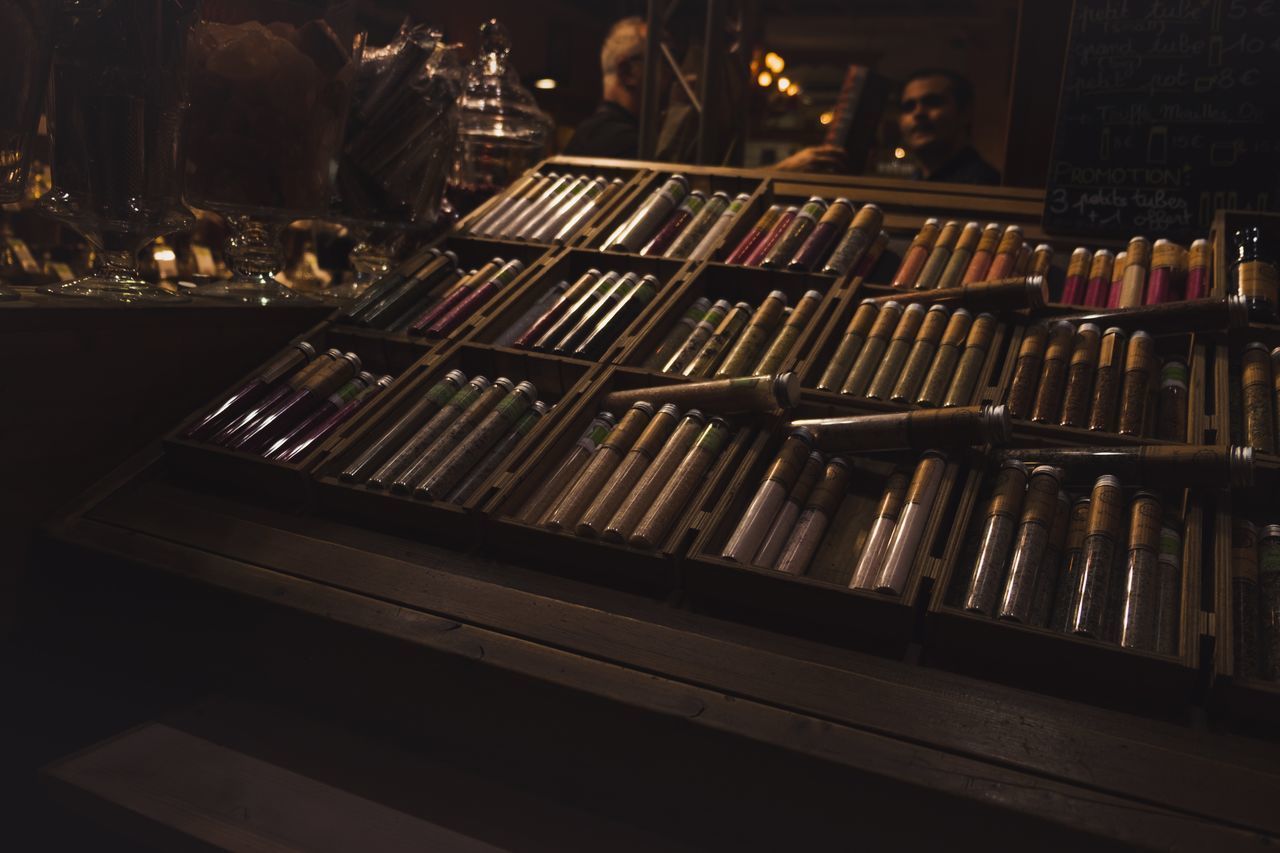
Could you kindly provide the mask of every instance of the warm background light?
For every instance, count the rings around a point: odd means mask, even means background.
[[[771,85],[773,81],[772,74],[768,71],[761,71],[757,79],[759,85],[763,87],[767,87]]]
[[[791,84],[790,79],[784,76],[777,78],[777,85],[780,92],[785,92]]]
[[[534,83],[534,87],[543,90],[549,90],[557,88],[557,83],[554,79],[548,78],[539,78]]]
[[[901,147],[897,147],[894,151],[895,158],[900,159],[905,158],[906,154],[905,149]]]
[[[820,125],[828,125],[832,123],[834,119],[834,114],[832,111],[822,112],[819,118]]]
[[[787,87],[785,91],[788,96],[796,96],[800,90],[798,84],[792,83]]]
[[[764,58],[764,62],[767,68],[774,73],[779,73],[785,68],[785,62],[779,54],[771,51]]]

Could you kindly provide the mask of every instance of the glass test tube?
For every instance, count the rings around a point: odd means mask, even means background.
[[[1048,551],[1049,535],[1057,508],[1062,476],[1062,471],[1051,466],[1037,466],[1030,474],[1009,563],[996,615],[1002,619],[1029,624],[1032,620],[1036,589],[1040,573],[1047,570],[1043,564]]]
[[[721,553],[722,558],[737,562],[750,562],[758,552],[760,545],[800,474],[812,450],[813,436],[808,430],[796,429],[786,438]]]
[[[975,562],[962,602],[963,610],[990,616],[995,615],[1023,505],[1028,481],[1027,466],[1015,461],[1006,461],[997,474],[993,492],[986,509]]]

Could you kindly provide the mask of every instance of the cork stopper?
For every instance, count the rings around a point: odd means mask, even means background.
[[[882,210],[874,204],[865,204],[856,213],[850,227],[871,232],[877,232],[882,228],[884,216]]]
[[[679,414],[679,409],[674,403],[667,403],[658,410],[658,414],[664,414],[673,417],[677,417]]]
[[[481,376],[477,376],[470,380],[469,385],[475,388],[478,392],[482,392],[488,389],[492,383],[487,377]]]
[[[1209,260],[1209,248],[1208,241],[1202,237],[1193,241],[1190,248],[1189,257],[1189,268],[1194,269],[1208,268]]]
[[[296,349],[300,350],[309,361],[315,358],[316,354],[316,350],[314,346],[308,342],[303,341],[294,345]]]
[[[359,356],[353,352],[342,353],[341,358],[345,360],[351,364],[353,371],[359,371],[362,365],[362,362]]]
[[[1067,276],[1072,277],[1077,276],[1082,277],[1087,275],[1092,255],[1091,251],[1085,247],[1077,247],[1073,251],[1069,259],[1067,271]]]
[[[842,500],[847,489],[850,469],[849,463],[843,457],[836,457],[829,460],[821,478],[815,487],[806,503],[806,508],[821,512],[828,516],[832,515]]]
[[[456,267],[459,261],[457,254],[451,250],[446,250],[442,256],[449,260],[450,266],[454,266]]]
[[[1163,526],[1163,515],[1159,499],[1153,492],[1141,491],[1134,496],[1130,510],[1129,544],[1131,549],[1139,548],[1154,551],[1159,549],[1161,530]]]
[[[812,449],[814,440],[813,435],[809,430],[801,428],[792,431],[782,445],[766,473],[765,480],[777,481],[788,491],[799,477],[802,469]]]
[[[544,415],[548,410],[548,405],[544,402],[540,400],[534,402],[531,409],[539,415]]]
[[[916,302],[909,305],[900,320],[892,335],[892,340],[913,340],[920,328],[927,311],[923,303]]]
[[[685,414],[685,418],[701,424],[706,422],[706,415],[697,409],[690,409]]]
[[[1058,498],[1062,476],[1061,470],[1052,466],[1041,465],[1033,469],[1027,485],[1027,491],[1023,505],[1022,520],[1036,522],[1047,527],[1052,524]]]
[[[971,315],[966,309],[958,309],[951,314],[940,341],[940,346],[962,347],[971,327]]]
[[[1152,249],[1152,268],[1159,268],[1166,267],[1171,268],[1178,265],[1181,247],[1169,240],[1161,238],[1156,240]]]
[[[1046,361],[1059,360],[1066,361],[1070,356],[1075,333],[1075,329],[1069,321],[1059,320],[1053,323],[1050,329],[1050,336],[1045,355]]]
[[[975,251],[983,251],[990,252],[994,250],[1000,239],[1001,231],[1001,227],[999,223],[993,222],[987,224],[983,230]]]
[[[1091,498],[1086,496],[1078,499],[1072,504],[1066,544],[1067,550],[1077,550],[1081,548],[1086,532],[1090,512]]]
[[[1028,480],[1027,466],[1018,460],[1006,460],[1000,468],[987,513],[988,517],[999,515],[1014,517],[1020,508]]]
[[[682,174],[678,173],[674,173],[668,178],[668,182],[675,182],[680,184],[687,189],[690,185],[689,180]]]
[[[1140,236],[1135,236],[1130,241],[1126,249],[1128,266],[1138,266],[1147,267],[1151,261],[1152,245],[1146,237]]]
[[[975,221],[969,221],[964,227],[956,243],[956,251],[973,251],[978,244],[982,233],[981,224]]]
[[[1049,336],[1049,329],[1047,325],[1041,323],[1037,323],[1026,327],[1019,349],[1019,358],[1028,357],[1041,357]]]
[[[1139,330],[1132,334],[1126,354],[1126,360],[1125,367],[1126,371],[1145,371],[1149,369],[1151,362],[1154,358],[1154,340],[1147,332]]]
[[[910,244],[910,248],[928,248],[933,245],[937,238],[940,229],[939,220],[933,217],[926,219],[921,228],[917,233]]]
[[[460,386],[466,382],[466,375],[460,369],[455,369],[450,371],[444,376],[442,381],[448,382],[455,385]]]
[[[1087,524],[1086,535],[1104,534],[1115,537],[1122,528],[1124,516],[1124,506],[1121,483],[1118,477],[1111,475],[1102,475],[1097,479],[1092,490],[1089,517]]]
[[[1090,267],[1089,276],[1092,279],[1098,278],[1109,279],[1114,262],[1114,255],[1110,250],[1102,249],[1094,253]]]
[[[984,312],[978,315],[974,320],[966,341],[966,347],[973,347],[977,349],[986,350],[990,345],[994,337],[996,321],[994,314]]]
[[[1261,539],[1265,540],[1272,538],[1280,537],[1280,524],[1269,524],[1264,526],[1261,533]]]
[[[997,254],[1005,254],[1014,252],[1021,243],[1023,236],[1021,228],[1016,225],[1010,225],[1004,230],[997,248]]]
[[[876,509],[875,518],[897,518],[901,510],[911,478],[903,471],[894,471],[887,480],[886,488]]]
[[[939,451],[930,450],[923,453],[917,465],[916,470],[908,486],[905,502],[918,505],[924,503],[925,498],[936,490],[936,485],[941,477],[946,464],[946,457]]]
[[[961,225],[958,221],[949,220],[945,222],[934,244],[935,247],[953,247],[959,238]]]
[[[500,377],[493,383],[495,387],[501,388],[508,392],[514,391],[515,385],[508,377]]]
[[[636,401],[630,408],[633,410],[638,410],[648,417],[652,417],[654,410],[652,403],[645,401]],[[531,389],[532,387],[531,383],[523,382],[520,385],[529,385]]]
[[[847,335],[855,334],[865,338],[869,335],[880,313],[877,303],[872,299],[868,299],[860,303],[846,330]]]
[[[788,500],[799,504],[803,498],[810,494],[814,485],[825,468],[825,460],[821,453],[814,451],[807,458],[798,478],[797,478],[788,495]]]

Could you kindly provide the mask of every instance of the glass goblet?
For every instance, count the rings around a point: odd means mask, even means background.
[[[275,1],[211,5],[195,29],[187,62],[191,81],[191,105],[186,117],[187,199],[191,206],[216,212],[226,218],[230,233],[225,255],[233,275],[230,281],[199,289],[200,294],[266,305],[306,299],[275,280],[284,265],[279,236],[291,221],[319,217],[329,204],[353,75],[352,38],[341,38],[323,15],[328,3]]]
[[[122,302],[186,300],[143,279],[137,267],[137,252],[157,236],[189,227],[194,219],[181,205],[180,131],[185,99],[184,55],[189,31],[194,22],[197,0],[70,0],[62,5],[65,17],[53,53],[52,171],[54,188],[39,201],[43,211],[79,230],[96,250],[97,265],[89,275],[45,289],[54,295],[94,297]]]
[[[41,0],[0,0],[0,79],[5,83],[0,88],[0,204],[12,204],[22,200],[27,182],[31,140],[35,135],[47,87],[52,41],[54,4]],[[18,299],[18,293],[0,282],[0,300]]]

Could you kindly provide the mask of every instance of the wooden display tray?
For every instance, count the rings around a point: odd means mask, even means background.
[[[548,530],[518,521],[514,516],[543,481],[551,475],[600,410],[602,397],[615,390],[675,384],[689,381],[650,371],[616,367],[607,369],[597,382],[581,390],[572,406],[556,411],[542,442],[515,459],[491,484],[497,489],[488,502],[479,507],[488,517],[490,535],[485,538],[499,558],[516,560],[543,570],[603,585],[661,595],[673,593],[680,585],[679,563],[706,522],[711,507],[727,487],[734,472],[740,467],[757,427],[767,416],[739,415],[725,417],[732,429],[729,440],[687,507],[680,514],[661,546],[649,552],[614,542],[582,538],[567,532]],[[715,411],[702,409],[709,418]],[[621,419],[624,412],[612,412]]]
[[[719,499],[684,565],[685,585],[695,605],[719,616],[725,616],[804,636],[899,657],[912,641],[918,616],[916,604],[934,573],[959,498],[964,494],[974,458],[967,450],[950,451],[937,496],[901,597],[847,586],[858,555],[857,538],[869,525],[887,478],[895,470],[912,471],[920,451],[841,455],[853,464],[848,492],[804,576],[727,560],[721,554],[787,434],[786,423],[792,419],[835,417],[871,413],[866,407],[807,395],[802,404],[757,433],[748,452]]]
[[[550,173],[598,176],[611,180],[619,177],[623,182],[616,193],[602,206],[578,226],[577,230],[562,243],[555,245],[545,242],[517,241],[530,246],[538,246],[549,249],[580,244],[597,226],[600,221],[610,219],[618,207],[630,203],[639,189],[647,183],[652,170],[644,165],[629,161],[602,161],[579,158],[574,162],[560,158],[549,158],[528,170],[540,174]],[[451,233],[466,237],[472,223],[477,221],[505,199],[505,191],[492,196],[456,223]],[[488,239],[476,236],[472,239]]]
[[[1237,719],[1261,722],[1269,730],[1280,721],[1280,683],[1236,672],[1234,646],[1234,610],[1232,604],[1231,546],[1233,517],[1238,511],[1255,522],[1280,523],[1280,511],[1269,516],[1247,507],[1275,507],[1275,489],[1280,459],[1261,456],[1264,478],[1254,489],[1221,492],[1216,495],[1216,546],[1212,550],[1213,564],[1208,588],[1212,591],[1212,623],[1214,632],[1213,679],[1213,705]]]
[[[805,392],[833,402],[850,402],[878,411],[901,411],[919,409],[916,405],[840,394],[836,391],[820,391],[815,388],[834,355],[855,312],[862,300],[891,293],[892,289],[863,284],[859,278],[826,309],[826,323],[821,324],[805,349],[805,355],[797,369]],[[1010,321],[1020,315],[997,313],[997,323],[991,344],[978,377],[969,406],[1002,400],[1008,378],[1004,355],[1014,334],[1014,325]]]
[[[1035,436],[1045,445],[1085,444],[1107,446],[1154,444],[1207,443],[1201,441],[1207,428],[1206,419],[1213,407],[1206,389],[1210,358],[1200,336],[1193,333],[1153,334],[1157,358],[1181,357],[1188,366],[1188,399],[1187,436],[1184,442],[1164,441],[1149,435],[1129,436],[1114,432],[1036,422],[1019,418],[1013,419],[1014,427],[1027,436]],[[1007,402],[1023,338],[1029,323],[1025,321],[1013,326],[1002,351],[1000,370],[1004,378],[998,402]],[[1053,317],[1041,318],[1041,322],[1053,322]]]
[[[641,276],[651,274],[658,278],[662,286],[641,313],[606,350],[599,363],[615,363],[640,330],[644,329],[653,315],[665,313],[667,296],[679,290],[695,265],[693,262],[580,249],[569,249],[546,258],[519,293],[492,310],[481,309],[467,340],[475,344],[491,345],[543,295],[562,280],[571,285],[589,269],[622,274],[633,272]],[[563,357],[586,364],[596,363],[571,355]]]
[[[406,332],[392,332],[360,326],[339,315],[334,322],[334,332],[356,342],[366,341],[380,348],[390,360],[421,356],[429,350],[467,339],[486,316],[519,295],[531,280],[537,277],[544,264],[559,252],[555,248],[503,240],[449,235],[434,245],[442,251],[453,251],[458,258],[458,270],[476,269],[496,257],[505,260],[521,260],[526,268],[508,285],[446,336],[426,335],[411,335]]]
[[[339,475],[373,439],[382,434],[450,370],[461,369],[469,379],[480,374],[494,380],[504,375],[516,383],[527,379],[535,384],[539,399],[549,404],[550,410],[513,449],[511,459],[521,458],[527,449],[538,444],[551,426],[554,415],[575,405],[580,395],[594,386],[594,371],[584,363],[522,351],[477,347],[462,343],[414,372],[378,410],[355,422],[316,470],[316,497],[319,508],[338,517],[430,542],[469,548],[482,541],[482,520],[475,509],[491,497],[494,479],[505,469],[502,465],[464,504],[422,499],[342,481]]]
[[[946,545],[929,605],[924,656],[927,663],[1061,695],[1084,696],[1100,704],[1124,704],[1155,708],[1189,701],[1199,683],[1200,645],[1203,630],[1200,588],[1201,569],[1206,535],[1212,543],[1212,522],[1208,522],[1200,492],[1187,489],[1174,492],[1183,526],[1183,543],[1178,652],[1170,656],[1124,648],[1120,645],[969,613],[955,604],[969,575],[967,546],[979,540],[981,519],[976,517],[995,480],[989,465],[976,468],[955,515],[952,538]],[[1031,447],[1045,444],[1037,434],[1015,429],[1014,444]],[[1126,508],[1134,490],[1142,485],[1125,483]],[[1088,489],[1072,488],[1073,499]]]
[[[1235,615],[1232,605],[1231,572],[1232,523],[1235,514],[1243,515],[1259,525],[1280,523],[1280,506],[1276,503],[1280,488],[1280,455],[1255,452],[1257,479],[1253,487],[1218,492],[1211,497],[1216,512],[1212,518],[1216,535],[1214,547],[1206,550],[1206,559],[1212,560],[1206,572],[1206,602],[1213,641],[1213,702],[1216,707],[1239,719],[1262,722],[1267,730],[1280,721],[1280,683],[1236,672],[1233,634]],[[1216,373],[1220,384],[1218,399],[1224,409],[1218,423],[1218,444],[1227,444],[1242,431],[1239,390],[1241,377],[1238,363],[1241,345],[1253,340],[1262,340],[1271,345],[1280,344],[1280,328],[1252,325],[1236,339],[1217,341]]]
[[[266,494],[287,502],[304,502],[311,494],[310,471],[325,458],[363,418],[377,414],[397,392],[399,388],[432,363],[434,356],[405,350],[385,351],[379,348],[364,350],[349,349],[361,357],[361,369],[377,376],[388,374],[395,376],[395,381],[319,446],[292,462],[278,462],[247,452],[225,448],[211,443],[183,438],[183,433],[213,406],[254,377],[257,370],[246,375],[187,418],[164,438],[166,458],[173,471],[202,483],[249,493]],[[310,342],[319,354],[332,347],[345,348],[352,344],[351,338],[334,333],[332,325],[321,324],[292,340],[289,346],[301,341]]]
[[[229,617],[219,624],[234,639],[251,625],[276,653],[259,671],[289,703],[352,695],[342,726],[373,725],[392,751],[448,717],[484,707],[477,730],[507,731],[504,719],[546,721],[568,731],[593,730],[588,744],[701,744],[696,754],[722,772],[725,757],[784,755],[792,761],[776,776],[747,761],[733,764],[750,779],[804,778],[839,812],[852,789],[885,796],[858,804],[871,832],[901,842],[902,824],[881,817],[882,809],[906,802],[901,817],[945,814],[947,830],[977,837],[994,825],[1023,825],[1020,836],[1071,849],[1104,843],[1208,849],[1265,848],[1280,832],[1274,801],[1280,782],[1274,745],[1044,696],[956,674],[801,640],[683,610],[664,603],[486,561],[330,521],[175,486],[156,471],[154,455],[133,461],[46,530],[48,573],[80,572],[78,589],[99,581],[119,597],[118,618],[156,617],[155,590],[178,587],[186,594],[164,612],[226,614],[231,596],[256,616],[250,623]],[[507,678],[524,703],[493,703],[492,679]],[[676,758],[690,754],[684,748],[655,753],[681,779]],[[690,821],[705,821],[705,803],[694,802],[682,812]],[[622,768],[643,760],[644,746],[614,759]],[[258,663],[255,644],[228,643],[233,667],[237,647]],[[441,691],[438,685],[458,683],[484,689]],[[500,743],[492,759],[511,760]],[[530,761],[531,779],[546,769]],[[570,701],[586,714],[567,716]]]
[[[827,315],[836,309],[838,286],[831,277],[768,269],[733,267],[718,263],[709,263],[687,273],[682,288],[668,290],[666,299],[652,314],[649,322],[632,337],[625,350],[617,355],[619,363],[640,368],[694,301],[704,296],[711,300],[726,299],[733,303],[746,300],[756,309],[771,291],[778,290],[786,293],[789,307],[794,307],[807,291],[816,290],[824,294],[812,321],[801,333],[783,360],[779,372],[793,369],[816,335],[824,327]]]
[[[700,190],[708,197],[719,190],[728,193],[731,199],[739,193],[747,193],[751,196],[712,258],[734,244],[767,206],[765,200],[769,195],[768,181],[762,175],[745,170],[717,169],[702,167],[674,167],[668,164],[656,169],[649,170],[624,203],[614,206],[607,217],[596,220],[591,227],[580,232],[580,239],[575,245],[595,251],[603,251],[602,243],[639,208],[642,203],[674,174],[681,174],[689,180],[691,191]]]

